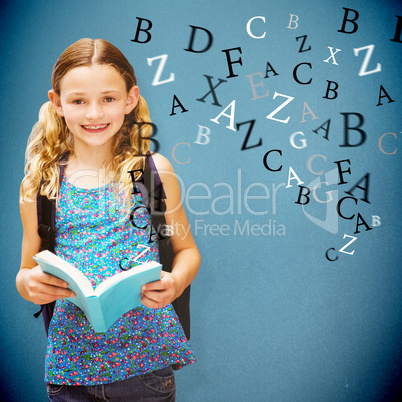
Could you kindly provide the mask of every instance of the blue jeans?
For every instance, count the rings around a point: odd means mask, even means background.
[[[133,377],[126,380],[120,381],[114,383],[88,386],[75,386],[47,384],[47,389],[49,401],[54,402],[73,402],[96,401],[124,402],[137,401],[147,401],[174,402],[176,389],[174,376],[172,366],[168,367],[145,374]]]

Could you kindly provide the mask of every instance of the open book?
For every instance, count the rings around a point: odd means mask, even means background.
[[[59,278],[65,281],[69,284],[69,288],[75,293],[76,297],[67,299],[79,307],[85,314],[95,332],[106,332],[114,323],[120,317],[132,309],[141,305],[141,285],[161,279],[161,264],[151,261],[114,275],[106,279],[93,290],[92,285],[85,275],[72,265],[48,250],[44,250],[33,257],[43,271]]]

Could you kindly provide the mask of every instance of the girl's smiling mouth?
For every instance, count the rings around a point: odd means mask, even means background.
[[[104,130],[111,124],[109,123],[105,124],[97,124],[81,125],[81,127],[87,131],[94,133],[102,132]]]

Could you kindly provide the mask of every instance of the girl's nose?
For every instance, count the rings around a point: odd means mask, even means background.
[[[93,104],[89,106],[86,113],[86,118],[94,120],[96,119],[100,119],[104,117],[104,113],[101,106],[97,104]]]

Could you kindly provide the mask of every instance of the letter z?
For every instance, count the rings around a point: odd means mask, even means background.
[[[269,119],[270,119],[287,124],[290,118],[290,116],[286,117],[288,118],[284,120],[282,120],[272,117],[276,114],[294,99],[294,97],[289,96],[275,92],[273,99],[274,99],[278,96],[284,97],[288,99],[284,102],[277,108],[271,113],[267,116],[265,117]]]
[[[342,252],[347,254],[352,255],[354,254],[355,250],[354,250],[351,252],[344,251],[345,249],[357,239],[357,237],[352,236],[345,234],[343,238],[344,240],[346,236],[347,237],[352,239],[352,240],[346,244],[346,245],[339,250],[339,252]]]

